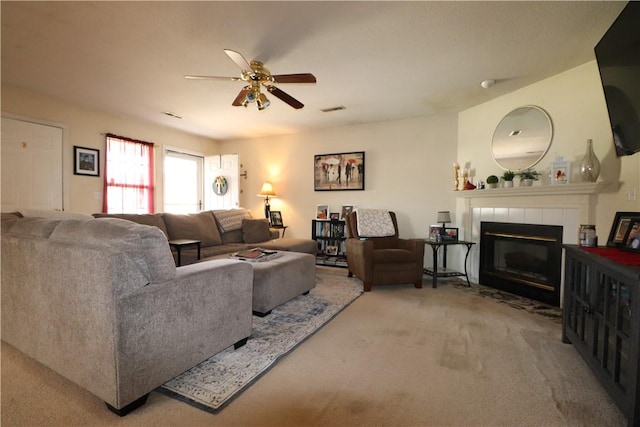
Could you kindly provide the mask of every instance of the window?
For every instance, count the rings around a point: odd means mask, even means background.
[[[106,134],[105,173],[103,207],[103,213],[154,213],[154,188],[153,143],[146,142],[118,136],[111,134]]]

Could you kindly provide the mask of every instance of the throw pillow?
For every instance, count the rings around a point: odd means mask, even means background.
[[[213,213],[216,220],[217,225],[221,233],[224,233],[236,230],[242,230],[242,221],[245,219],[251,218],[251,212],[245,209],[229,209],[227,210],[214,210]]]
[[[268,220],[264,219],[243,219],[242,224],[243,236],[245,243],[259,243],[271,240]]]

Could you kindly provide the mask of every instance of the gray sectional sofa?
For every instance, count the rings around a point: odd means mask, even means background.
[[[124,219],[141,224],[156,226],[166,235],[168,240],[188,239],[201,241],[201,259],[221,256],[254,247],[277,250],[316,254],[316,242],[310,239],[286,238],[279,238],[278,230],[270,229],[267,219],[255,219],[251,217],[251,212],[245,209],[231,209],[229,210],[209,210],[194,214],[172,214],[168,213],[148,214],[109,214],[97,213],[92,215],[97,218],[103,218],[107,217]],[[197,261],[197,248],[191,247],[182,250],[182,264],[189,264]]]
[[[162,384],[230,346],[244,344],[251,333],[254,290],[254,270],[250,264],[230,258],[228,254],[255,246],[272,249],[315,254],[315,241],[308,239],[280,239],[277,231],[269,229],[267,220],[253,219],[246,209],[233,209],[181,215],[173,214],[128,215],[86,214],[32,210],[2,214],[1,236],[2,324],[2,340],[84,388],[104,401],[112,412],[123,415],[145,403],[148,393]],[[177,267],[168,240],[190,239],[202,241],[202,259],[196,263],[196,249],[187,250],[181,255],[188,265]],[[290,298],[288,294],[277,300],[288,288],[275,295],[260,298],[275,305]],[[305,289],[288,290],[296,295],[307,291],[315,283],[313,279]]]
[[[111,410],[121,416],[145,403],[148,393],[172,378],[232,345],[241,346],[251,334],[253,271],[250,264],[230,259],[211,260],[176,268],[166,236],[160,229],[114,218],[69,220],[54,220],[3,214],[1,232],[2,340],[84,388],[107,403]]]

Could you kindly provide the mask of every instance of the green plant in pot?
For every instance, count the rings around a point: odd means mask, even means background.
[[[489,188],[496,188],[499,181],[499,178],[495,175],[491,175],[487,177],[486,181]]]
[[[534,181],[539,179],[540,173],[533,169],[526,169],[519,172],[518,171],[518,175],[523,186],[531,186],[533,182]]]
[[[515,172],[511,171],[512,170],[508,170],[503,173],[502,177],[504,182],[504,187],[513,187],[513,180],[515,176]]]

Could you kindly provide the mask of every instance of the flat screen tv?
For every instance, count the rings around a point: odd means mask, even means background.
[[[640,2],[630,1],[595,47],[595,52],[605,96],[617,156],[630,155],[640,151]]]

